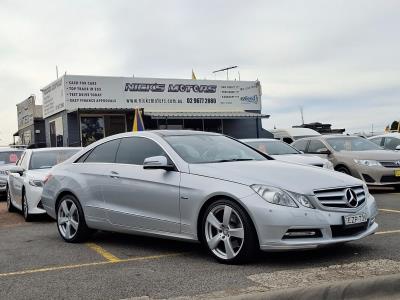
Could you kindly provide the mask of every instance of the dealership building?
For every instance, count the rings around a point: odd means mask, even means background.
[[[134,109],[141,109],[145,130],[160,129],[187,129],[217,132],[239,138],[271,137],[270,133],[262,129],[261,120],[270,116],[261,113],[261,87],[259,81],[233,81],[145,78],[65,75],[41,89],[43,96],[43,115],[46,132],[46,146],[85,146],[104,137],[115,134],[132,130],[134,114]]]
[[[19,143],[24,145],[41,144],[43,145],[46,141],[45,128],[45,123],[43,119],[42,105],[36,105],[36,99],[35,95],[32,95],[17,105],[18,130],[13,136],[15,145],[15,138],[19,136]]]

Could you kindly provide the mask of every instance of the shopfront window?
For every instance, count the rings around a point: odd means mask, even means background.
[[[50,130],[50,143],[51,147],[63,147],[63,124],[62,117],[59,117],[49,122]]]
[[[81,130],[82,146],[84,147],[96,141],[108,136],[114,135],[120,133],[126,132],[126,120],[125,115],[100,115],[96,116],[81,116]]]
[[[104,130],[104,120],[103,116],[82,116],[81,119],[81,130],[82,146],[85,147],[90,144],[96,141],[101,139],[105,137]]]

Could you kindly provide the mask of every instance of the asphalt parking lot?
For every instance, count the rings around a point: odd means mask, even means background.
[[[378,233],[363,240],[339,246],[309,251],[278,253],[262,253],[251,264],[239,266],[222,265],[216,262],[203,251],[199,245],[174,241],[102,232],[95,234],[87,244],[68,244],[62,241],[56,229],[55,223],[45,217],[39,218],[34,223],[25,223],[20,215],[7,213],[5,201],[0,202],[0,299],[60,298],[58,299],[121,299],[146,296],[153,298],[209,298],[311,285],[339,280],[366,278],[377,275],[400,273],[400,194],[389,190],[376,190],[372,192],[376,198],[380,213],[376,221],[380,224]]]

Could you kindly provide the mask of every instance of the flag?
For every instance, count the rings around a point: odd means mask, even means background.
[[[192,68],[192,80],[196,80],[197,79],[195,74]]]
[[[134,132],[139,131],[143,131],[145,130],[142,117],[141,114],[140,109],[136,108],[134,111],[133,131]]]

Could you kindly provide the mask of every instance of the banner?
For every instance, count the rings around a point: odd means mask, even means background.
[[[261,110],[261,89],[259,81],[228,81],[206,80],[174,79],[144,78],[114,77],[64,75],[62,78],[42,89],[43,94],[44,118],[63,110],[90,109],[127,109],[142,108],[154,111],[178,112],[199,111],[219,111],[223,112],[253,110]]]

